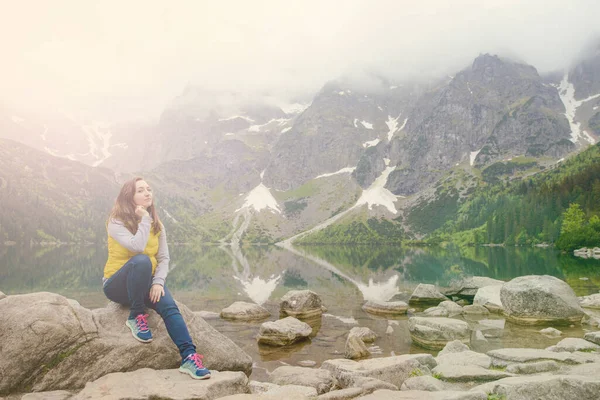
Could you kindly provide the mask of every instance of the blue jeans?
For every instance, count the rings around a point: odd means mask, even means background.
[[[143,254],[139,254],[133,257],[107,280],[104,284],[103,290],[107,298],[112,301],[123,305],[130,306],[130,314],[129,318],[133,318],[140,314],[143,314],[146,307],[154,309],[163,319],[168,333],[179,350],[182,359],[196,352],[196,348],[192,340],[184,320],[174,300],[166,286],[164,288],[165,295],[156,303],[152,303],[149,298],[149,292],[152,282],[152,265],[149,257]]]

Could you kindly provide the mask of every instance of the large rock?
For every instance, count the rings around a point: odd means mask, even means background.
[[[484,368],[489,368],[491,365],[491,359],[488,355],[480,353],[475,352],[470,350],[465,351],[456,353],[446,353],[439,355],[436,358],[439,367],[440,365],[449,366],[476,366]]]
[[[195,380],[177,370],[155,370],[144,368],[132,372],[122,373],[111,373],[87,384],[84,389],[71,399],[74,400],[110,400],[133,399],[188,399],[209,400],[216,399],[226,396],[247,392],[248,377],[242,372],[225,372],[211,371],[211,378],[207,380]]]
[[[579,304],[583,307],[593,309],[600,309],[600,293],[596,293],[598,294],[594,294],[587,296],[581,297],[579,301]]]
[[[348,388],[334,391],[320,395],[317,399],[320,400],[350,400],[356,398],[364,393],[363,388],[354,387],[352,388]]]
[[[287,293],[281,298],[280,309],[282,314],[302,319],[306,319],[322,315],[324,309],[321,298],[316,293],[309,290],[292,290]]]
[[[355,336],[361,339],[362,339],[363,342],[368,343],[373,342],[377,339],[377,334],[367,327],[353,327],[350,331],[349,336]]]
[[[565,400],[597,400],[600,392],[600,379],[581,376],[559,375],[541,375],[539,376],[527,376],[506,378],[498,381],[475,387],[473,390],[481,391],[502,396],[508,400],[523,400],[542,399]]]
[[[33,293],[34,294],[8,296],[0,302],[0,393],[7,393],[27,387],[35,391],[42,391],[79,388],[111,372],[130,371],[142,368],[162,369],[178,367],[181,361],[178,350],[171,340],[160,317],[150,310],[149,324],[154,334],[154,342],[145,344],[135,341],[125,324],[129,311],[113,303],[106,307],[91,311],[69,301],[65,297],[50,293]],[[252,359],[230,340],[221,334],[182,304],[178,303],[191,335],[208,368],[224,371],[236,370],[251,374]]]
[[[0,300],[1,300],[7,297],[4,293],[0,291]]]
[[[279,385],[293,385],[306,386],[315,388],[318,394],[322,394],[332,390],[336,383],[334,378],[330,371],[323,369],[306,368],[302,367],[286,366],[276,368],[270,375],[269,380],[273,383]]]
[[[344,356],[349,359],[358,359],[367,357],[371,354],[362,339],[357,336],[349,335],[346,342]]]
[[[258,338],[258,343],[274,346],[285,346],[307,338],[312,332],[312,328],[308,324],[293,317],[287,317],[281,320],[265,322],[261,325]]]
[[[520,348],[505,348],[488,351],[487,355],[491,357],[493,365],[508,365],[514,363],[523,363],[536,361],[551,360],[568,364],[580,364],[588,362],[595,362],[596,360],[593,355],[583,353],[555,352],[542,349]]]
[[[402,301],[389,302],[385,302],[367,301],[361,308],[365,311],[373,314],[388,315],[399,315],[406,314],[409,305]]]
[[[433,391],[433,392],[417,390],[400,391],[396,392],[388,390],[378,390],[367,396],[360,397],[361,400],[487,400],[488,398],[487,394],[482,391],[472,391],[466,392],[445,390],[443,391]]]
[[[557,337],[562,335],[562,333],[561,331],[551,327],[547,327],[549,328],[540,329],[542,330],[538,331],[544,335],[551,337]]]
[[[547,350],[556,352],[560,352],[591,351],[600,351],[600,346],[587,340],[579,338],[566,338],[559,341],[556,345],[548,347]]]
[[[468,324],[460,320],[448,318],[435,318],[411,317],[409,320],[409,330],[413,341],[417,344],[425,348],[437,350],[443,348],[449,341],[458,340],[467,344],[470,340],[470,333]]]
[[[506,317],[511,321],[520,324],[565,324],[580,323],[583,316],[583,312],[573,291],[568,284],[555,277],[545,275],[541,276],[532,275],[515,278],[501,287],[501,300],[505,310]]]
[[[409,390],[432,391],[441,391],[446,389],[446,385],[441,380],[437,379],[432,376],[425,375],[423,376],[417,376],[407,379],[402,385],[400,389],[404,391]]]
[[[473,300],[473,304],[483,306],[487,308],[490,312],[499,313],[503,312],[503,308],[500,296],[500,291],[503,285],[492,285],[490,286],[485,286],[478,289],[475,295]]]
[[[506,372],[514,374],[534,374],[556,370],[558,370],[560,367],[558,363],[554,361],[538,361],[538,362],[511,364],[506,368]]]
[[[597,332],[589,332],[584,335],[584,339],[595,344],[600,345],[600,331],[595,331]]]
[[[470,350],[469,346],[468,346],[464,343],[458,340],[453,340],[455,341],[448,342],[444,347],[438,354],[438,357],[449,354],[465,352]]]
[[[439,376],[439,379],[450,382],[477,382],[497,380],[512,376],[512,374],[502,371],[492,370],[473,365],[465,365],[459,366],[446,364],[436,366],[432,371],[435,376]]]
[[[420,354],[408,355],[388,357],[358,361],[343,359],[326,360],[322,365],[321,368],[331,371],[341,387],[345,388],[353,385],[356,378],[375,378],[392,384],[399,388],[406,379],[408,379],[413,371],[425,369],[427,371],[437,365],[434,359],[430,354]]]
[[[235,302],[228,307],[222,310],[220,314],[221,318],[226,319],[246,321],[259,320],[267,318],[271,315],[270,312],[263,307],[257,304],[238,301],[239,302]]]
[[[434,307],[431,307],[423,311],[423,315],[421,316],[432,317],[448,317],[449,315],[449,311],[445,308],[438,306]]]
[[[409,303],[422,303],[427,304],[431,303],[433,304],[437,304],[441,301],[449,300],[448,298],[438,291],[435,285],[429,284],[419,284],[415,289],[412,294],[409,300]]]
[[[458,315],[462,314],[462,307],[453,301],[447,300],[440,303],[439,303],[437,307],[445,309],[448,312],[449,316]]]
[[[491,286],[497,286],[505,283],[502,281],[487,277],[477,276],[472,277],[463,278],[459,280],[451,282],[450,287],[446,291],[446,295],[451,296],[455,296],[465,298],[472,300],[480,288]]]

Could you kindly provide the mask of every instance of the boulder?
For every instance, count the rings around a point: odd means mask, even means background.
[[[419,376],[408,378],[402,385],[400,390],[404,391],[409,390],[432,391],[441,391],[446,389],[446,385],[441,381],[437,379],[432,376],[424,375],[426,376]]]
[[[247,321],[258,320],[264,319],[270,317],[270,312],[263,307],[257,304],[238,301],[226,308],[221,311],[220,317],[224,319]]]
[[[437,365],[432,371],[434,376],[439,376],[439,379],[450,382],[477,382],[497,380],[512,376],[512,374],[502,371],[486,369],[475,365],[463,365],[458,368],[454,365]]]
[[[489,310],[483,306],[474,304],[475,305],[468,305],[463,307],[463,315],[487,315],[489,314]]]
[[[600,309],[600,293],[596,293],[598,294],[593,294],[588,296],[584,296],[580,298],[579,299],[579,303],[581,307],[593,309]]]
[[[537,361],[539,362],[524,363],[512,364],[507,367],[505,371],[514,374],[534,374],[556,370],[558,370],[560,367],[558,363],[554,361]]]
[[[409,305],[402,301],[388,302],[384,302],[368,301],[361,307],[365,311],[373,314],[386,315],[402,315],[407,313],[408,306]]]
[[[345,347],[345,352],[344,357],[350,359],[358,359],[368,357],[370,353],[362,339],[356,336],[349,335],[346,342]]]
[[[488,395],[482,391],[471,391],[467,392],[457,391],[451,391],[447,390],[430,392],[426,391],[414,390],[402,391],[396,392],[388,390],[378,390],[367,396],[360,397],[361,400],[488,400]]]
[[[579,338],[566,338],[559,341],[556,345],[548,347],[547,350],[555,352],[559,352],[590,351],[600,351],[600,346],[587,340]]]
[[[477,366],[483,368],[490,368],[491,364],[491,359],[488,355],[480,353],[475,352],[470,350],[460,352],[456,353],[446,353],[439,355],[436,358],[439,367],[440,365],[449,366]]]
[[[510,400],[552,399],[555,400],[596,400],[600,391],[600,379],[581,376],[559,375],[541,375],[537,376],[524,376],[507,378],[473,388],[475,390],[498,395]]]
[[[595,331],[597,332],[589,332],[584,335],[584,339],[595,344],[600,345],[600,331]]]
[[[562,335],[562,333],[561,331],[551,327],[546,328],[542,329],[539,332],[547,336],[553,337],[557,337]]]
[[[68,301],[64,296],[44,292],[10,296],[0,302],[0,343],[2,347],[0,354],[0,392],[10,393],[26,386],[35,391],[43,391],[80,388],[104,375],[120,371],[126,372],[142,368],[162,369],[178,367],[181,361],[178,350],[171,340],[160,317],[153,311],[149,310],[149,325],[155,337],[153,343],[141,343],[132,338],[129,329],[124,325],[130,311],[113,303],[104,308],[89,310]],[[182,304],[177,303],[199,352],[203,354],[205,364],[209,369],[242,371],[249,375],[252,367],[252,359],[230,340],[213,328]]]
[[[545,275],[541,276],[530,275],[516,278],[504,284],[501,290],[501,299],[507,319],[518,324],[565,324],[580,323],[583,316],[583,312],[573,291],[569,285],[557,278]]]
[[[74,394],[68,391],[61,390],[57,391],[40,392],[25,394],[20,400],[66,400],[72,398]]]
[[[156,370],[143,368],[135,371],[123,373],[119,372],[106,375],[92,382],[86,384],[85,388],[71,399],[74,400],[102,400],[137,399],[149,399],[154,398],[211,400],[235,394],[247,393],[248,377],[242,372],[225,372],[211,371],[211,378],[206,380],[195,380],[177,370]]]
[[[279,385],[296,385],[315,388],[318,394],[322,394],[331,391],[337,382],[329,370],[309,368],[289,366],[283,366],[277,368],[270,374],[269,379],[272,383]]]
[[[355,336],[361,339],[362,339],[362,341],[366,343],[370,343],[375,341],[377,337],[377,334],[370,329],[366,327],[353,327],[350,331],[349,336]]]
[[[388,382],[383,381],[375,378],[358,376],[352,376],[348,382],[349,386],[355,388],[360,388],[363,392],[365,394],[371,393],[376,390],[383,389],[394,390],[398,390],[398,387]]]
[[[355,384],[357,378],[375,378],[393,385],[399,388],[405,380],[409,378],[412,372],[419,369],[428,371],[436,365],[435,359],[429,354],[407,354],[405,355],[357,361],[342,359],[326,360],[320,368],[330,370],[342,388],[353,386],[359,386]]]
[[[311,318],[322,315],[324,309],[321,298],[316,293],[309,290],[291,290],[281,298],[280,309],[281,314],[301,319]]]
[[[261,399],[264,397],[268,399],[278,400],[283,399],[289,399],[297,397],[298,399],[302,398],[309,399],[313,399],[317,397],[317,392],[315,388],[306,386],[296,385],[286,385],[284,386],[278,386],[273,388],[269,390],[260,397]]]
[[[323,394],[317,397],[317,400],[350,400],[356,398],[364,393],[363,389],[358,387],[352,387],[354,388],[349,388],[338,390]]]
[[[462,314],[462,307],[453,301],[447,300],[440,303],[439,303],[437,307],[445,309],[448,312],[449,316],[458,315]]]
[[[261,325],[258,338],[258,343],[273,346],[285,346],[308,338],[312,332],[312,328],[308,324],[293,317],[287,317],[281,320],[265,322]]]
[[[437,350],[443,348],[449,341],[458,340],[467,344],[470,340],[470,333],[468,324],[460,320],[448,318],[435,318],[411,317],[409,320],[409,330],[413,341],[417,344],[425,348]]]
[[[437,304],[441,301],[449,300],[448,298],[438,291],[435,285],[429,284],[419,284],[415,289],[412,294],[409,300],[409,303],[430,303]]]
[[[597,317],[593,315],[588,312],[584,312],[584,315],[581,322],[583,325],[587,325],[596,328],[600,328],[600,318]]]
[[[447,354],[458,353],[470,350],[469,346],[468,346],[464,343],[458,340],[454,340],[452,341],[447,343],[442,350],[438,353],[438,357]]]
[[[445,308],[437,306],[436,307],[432,307],[427,309],[423,311],[423,316],[432,317],[448,317],[449,315],[449,311]]]
[[[0,291],[0,300],[1,300],[7,297],[7,295]]]
[[[551,360],[568,364],[580,364],[588,362],[595,362],[596,360],[592,355],[581,353],[559,352],[554,352],[542,349],[520,348],[506,348],[488,351],[487,355],[491,357],[493,365],[508,365],[514,363],[523,363],[537,361]]]
[[[473,302],[474,305],[480,305],[486,307],[490,312],[497,313],[502,313],[503,308],[500,296],[500,292],[502,285],[497,285],[485,286],[478,289],[474,297]]]
[[[448,296],[454,296],[473,300],[474,297],[479,289],[488,286],[497,286],[505,283],[502,281],[487,277],[477,276],[468,277],[455,281],[451,282],[450,286],[445,293]]]
[[[250,381],[248,384],[248,388],[250,393],[253,394],[259,394],[267,392],[269,390],[279,386],[275,384],[267,382],[254,381]]]

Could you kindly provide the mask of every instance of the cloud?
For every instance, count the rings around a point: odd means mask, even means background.
[[[544,71],[565,67],[579,52],[591,35],[598,34],[597,16],[600,12],[600,3],[591,0],[557,1],[476,0],[438,1],[317,1],[287,2],[276,0],[242,1],[106,1],[98,2],[74,0],[46,2],[33,1],[7,2],[0,17],[0,45],[4,53],[0,73],[3,100],[40,109],[62,108],[114,118],[157,118],[164,107],[190,83],[209,89],[268,94],[277,97],[287,97],[315,92],[327,81],[343,75],[356,75],[364,71],[379,73],[396,79],[419,75],[432,76],[454,72],[467,66],[479,53],[488,52],[518,57]]]

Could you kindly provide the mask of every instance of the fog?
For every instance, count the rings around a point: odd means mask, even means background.
[[[47,112],[63,111],[111,121],[143,119],[156,120],[164,108],[190,84],[206,88],[207,92],[234,91],[250,97],[256,94],[289,102],[304,98],[317,91],[327,81],[343,76],[361,77],[379,74],[397,80],[452,74],[468,65],[479,53],[492,53],[510,57],[532,64],[541,72],[565,68],[576,58],[589,40],[599,34],[600,2],[589,0],[557,1],[475,0],[389,1],[385,0],[303,1],[149,1],[3,1],[0,16],[0,41],[2,52],[0,67],[0,103]]]

